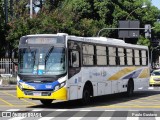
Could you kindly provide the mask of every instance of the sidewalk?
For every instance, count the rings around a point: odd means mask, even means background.
[[[14,77],[8,77],[10,78],[7,77],[0,77],[0,90],[16,90],[16,86],[17,82],[16,84],[16,78]],[[2,76],[2,74],[0,75]]]
[[[0,85],[0,90],[16,90],[16,85]]]

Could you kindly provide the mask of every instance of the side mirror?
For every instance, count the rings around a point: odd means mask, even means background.
[[[79,56],[80,58],[79,54],[80,55],[79,51],[74,50],[70,50],[72,51],[69,51],[69,67],[72,67],[70,68],[75,67],[79,67],[80,65],[80,60]]]

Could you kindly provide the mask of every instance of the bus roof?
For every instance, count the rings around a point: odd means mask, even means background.
[[[148,49],[148,47],[146,46],[133,44],[127,43],[124,42],[124,40],[112,38],[100,37],[82,37],[72,36],[68,36],[68,39],[73,40],[85,42],[93,43],[98,44],[102,44],[113,45],[125,47],[137,48],[142,49]]]
[[[86,42],[98,44],[102,44],[113,45],[125,47],[137,48],[144,49],[148,49],[148,48],[147,46],[139,45],[132,44],[128,43],[125,43],[124,40],[112,38],[100,37],[84,37],[69,35],[65,33],[58,33],[56,34],[37,34],[22,36],[25,37],[29,37],[44,36],[67,36],[68,39],[76,41]]]

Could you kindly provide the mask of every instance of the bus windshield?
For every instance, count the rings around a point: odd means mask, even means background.
[[[50,47],[38,47],[20,48],[19,53],[20,53],[19,60],[19,74],[25,74],[36,75],[34,74],[41,75],[57,75],[64,74],[66,71],[66,67],[65,52],[65,48],[63,47],[56,47],[52,46]]]

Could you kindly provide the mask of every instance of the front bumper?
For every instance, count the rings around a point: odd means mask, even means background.
[[[37,99],[48,99],[63,100],[67,100],[67,89],[64,87],[60,88],[60,89],[54,92],[53,90],[51,93],[51,95],[47,96],[41,96],[27,95],[23,92],[25,91],[22,91],[17,85],[17,96],[18,98],[22,98]]]
[[[152,80],[153,81],[150,81],[149,85],[150,83],[150,86],[156,85],[160,85],[160,81],[156,81]]]

